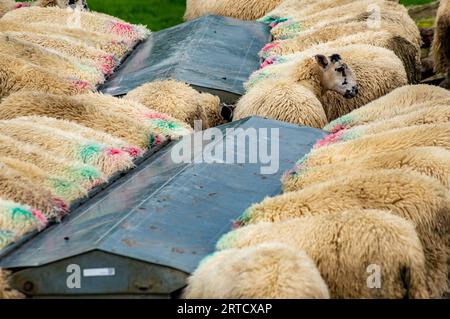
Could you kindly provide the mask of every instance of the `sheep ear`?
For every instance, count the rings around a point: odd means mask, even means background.
[[[325,68],[327,67],[329,63],[327,57],[323,55],[319,54],[315,56],[315,59],[318,64],[323,68]]]
[[[221,114],[222,118],[227,121],[231,121],[232,119],[235,107],[235,106],[224,104],[222,105]]]

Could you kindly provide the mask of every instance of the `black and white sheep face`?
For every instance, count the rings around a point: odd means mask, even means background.
[[[338,54],[334,54],[328,57],[321,55],[316,55],[316,60],[320,67],[323,73],[322,80],[322,84],[325,90],[329,90],[337,92],[345,97],[350,99],[355,97],[358,93],[358,87],[356,77],[353,72],[351,68],[346,64],[342,62],[342,57]]]

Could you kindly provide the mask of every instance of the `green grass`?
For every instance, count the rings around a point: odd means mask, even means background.
[[[184,13],[186,0],[88,0],[89,8],[92,10],[106,13],[110,15],[115,16],[132,23],[146,25],[153,31],[157,31],[183,22],[182,17]]]
[[[400,0],[400,4],[401,3],[405,5],[420,5],[428,3],[433,2],[433,0]]]

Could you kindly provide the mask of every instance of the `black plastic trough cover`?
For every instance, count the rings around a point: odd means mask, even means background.
[[[174,79],[188,83],[203,91],[207,91],[218,94],[226,102],[232,102],[245,93],[243,83],[248,80],[250,74],[259,68],[259,60],[258,53],[263,46],[270,41],[270,31],[266,24],[250,21],[245,21],[219,16],[206,16],[154,33],[144,42],[138,46],[115,73],[99,88],[102,92],[117,96],[125,94],[131,90],[147,82],[164,79]]]
[[[188,274],[194,271],[202,259],[213,252],[217,240],[225,233],[231,230],[233,221],[252,204],[281,193],[280,176],[310,150],[316,140],[327,135],[322,131],[261,118],[253,117],[222,126],[204,135],[196,133],[195,138],[174,142],[140,165],[137,169],[102,192],[75,211],[61,223],[49,228],[0,260],[0,267],[15,270],[12,280],[13,287],[33,296],[127,295],[168,296],[185,285]],[[187,141],[196,146],[193,152],[184,152],[180,146],[189,147]],[[182,161],[176,157],[184,154],[191,154]],[[214,131],[214,137],[206,135]]]

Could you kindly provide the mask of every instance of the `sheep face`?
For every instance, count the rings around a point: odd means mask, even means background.
[[[346,64],[342,62],[342,57],[338,54],[334,54],[328,57],[319,54],[319,55],[314,56],[321,69],[323,73],[322,78],[322,84],[325,90],[329,90],[337,92],[345,97],[350,99],[355,97],[358,93],[358,88],[357,81],[352,69]]]

